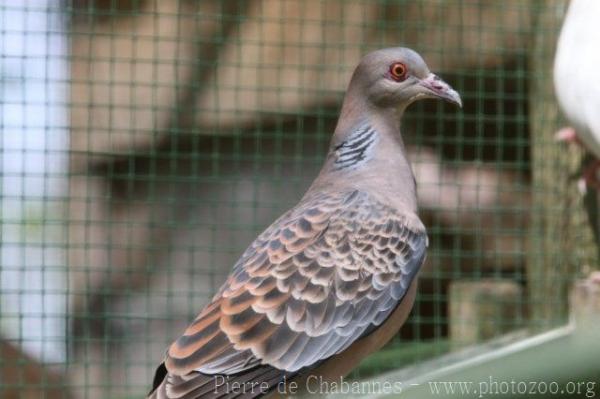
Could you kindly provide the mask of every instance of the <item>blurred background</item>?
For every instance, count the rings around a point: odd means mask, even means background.
[[[554,97],[551,75],[555,46],[568,1],[488,0],[203,0],[0,0],[0,398],[140,398],[148,391],[154,370],[168,345],[212,296],[244,249],[262,229],[299,199],[321,166],[351,72],[363,53],[377,48],[402,45],[418,50],[431,68],[461,93],[465,105],[461,111],[437,101],[418,102],[407,111],[403,130],[419,186],[420,212],[430,235],[430,247],[412,316],[394,341],[362,364],[352,377],[364,378],[406,366],[515,331],[544,331],[567,322],[568,291],[573,281],[599,265],[594,213],[595,191],[584,195],[577,190],[577,178],[586,154],[579,148],[555,142],[554,133],[564,124]]]

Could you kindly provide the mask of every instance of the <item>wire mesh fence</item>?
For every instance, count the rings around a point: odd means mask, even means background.
[[[217,290],[241,253],[262,229],[299,200],[322,164],[350,74],[363,53],[373,49],[400,45],[417,49],[432,68],[461,93],[465,106],[460,113],[438,102],[417,103],[409,108],[402,128],[418,183],[420,214],[429,232],[430,246],[411,318],[391,344],[362,364],[353,376],[359,378],[407,365],[520,328],[544,329],[565,321],[567,289],[573,278],[597,262],[597,245],[574,177],[583,157],[580,150],[555,143],[552,135],[561,123],[552,90],[551,66],[566,2],[525,1],[265,0],[236,1],[146,0],[0,1],[1,147],[0,229],[2,237],[0,283],[0,397],[27,397],[139,397],[148,391],[154,370],[166,348]]]

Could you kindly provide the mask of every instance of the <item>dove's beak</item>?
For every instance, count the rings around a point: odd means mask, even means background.
[[[449,85],[436,75],[431,72],[427,77],[421,80],[420,83],[432,96],[445,100],[458,106],[462,108],[462,101],[460,95]]]

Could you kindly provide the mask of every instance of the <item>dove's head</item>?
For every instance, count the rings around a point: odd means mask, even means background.
[[[431,98],[442,99],[462,107],[462,102],[458,93],[436,75],[430,72],[426,64],[419,54],[410,49],[398,47],[374,51],[364,56],[354,73],[350,88],[360,90],[372,104],[381,107],[405,107],[418,99]]]

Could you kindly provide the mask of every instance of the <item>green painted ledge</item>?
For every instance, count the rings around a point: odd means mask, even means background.
[[[364,390],[362,394],[338,394],[326,396],[330,398],[357,397],[372,399],[385,398],[525,398],[529,397],[544,398],[600,398],[600,329],[598,325],[588,326],[586,330],[576,330],[571,324],[542,334],[531,336],[525,331],[512,334],[485,344],[455,352],[423,362],[414,366],[386,373],[361,382],[378,387],[379,392],[366,395]],[[386,394],[381,392],[386,382],[393,392]],[[524,386],[528,389],[536,389],[537,393],[520,393]],[[462,382],[450,388],[450,383]],[[580,393],[567,394],[574,390]],[[558,391],[550,395],[549,390]],[[547,392],[543,393],[545,385]]]

